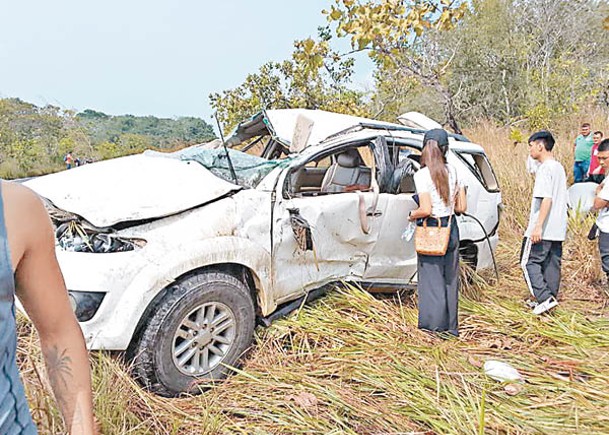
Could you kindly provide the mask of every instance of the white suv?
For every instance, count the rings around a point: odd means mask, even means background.
[[[151,390],[166,396],[199,391],[199,384],[223,377],[250,346],[256,321],[265,324],[323,292],[328,284],[343,281],[355,282],[366,288],[404,289],[416,287],[416,254],[413,243],[402,240],[409,211],[415,208],[412,175],[418,168],[423,132],[436,124],[416,113],[401,117],[402,125],[319,111],[295,110],[267,110],[242,123],[226,143],[231,147],[241,145],[248,153],[203,144],[170,155],[152,152],[100,162],[30,180],[24,183],[45,198],[57,232],[57,253],[70,295],[89,348],[126,351],[133,364],[136,377]],[[491,250],[496,248],[501,200],[498,184],[483,148],[460,136],[451,136],[448,161],[457,168],[467,187],[468,211],[485,229],[468,216],[458,217],[463,259],[480,269],[491,265]]]

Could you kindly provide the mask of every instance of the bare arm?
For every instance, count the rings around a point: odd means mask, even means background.
[[[600,198],[597,195],[594,200],[593,209],[598,211],[609,206],[609,202]]]
[[[595,192],[596,194],[593,205],[592,209],[596,210],[596,211],[600,210],[609,206],[609,201],[603,199],[599,197],[599,194],[604,186],[604,180],[603,183],[599,184],[596,188]]]
[[[18,262],[15,275],[17,287],[17,294],[38,332],[50,382],[60,410],[70,434],[94,434],[93,412],[89,360],[82,333],[70,305],[66,288],[56,259],[54,237],[50,220],[44,207],[34,193],[20,186],[15,203],[21,211],[20,239],[26,241],[23,245],[23,254]]]
[[[412,211],[409,217],[410,220],[413,221],[420,218],[425,218],[431,215],[432,207],[430,194],[427,192],[423,192],[419,194],[419,208]]]
[[[542,239],[543,226],[551,209],[552,205],[552,198],[543,198],[540,208],[538,219],[536,224],[531,235],[531,241],[534,243],[539,243]]]
[[[459,187],[459,192],[456,198],[455,207],[455,212],[461,214],[461,213],[465,213],[467,210],[467,204],[466,193],[465,188],[461,187],[460,189]]]

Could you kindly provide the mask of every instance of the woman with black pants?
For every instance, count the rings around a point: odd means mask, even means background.
[[[410,213],[409,219],[421,226],[426,218],[428,226],[437,226],[439,219],[443,227],[450,225],[451,229],[447,252],[442,256],[418,255],[418,299],[419,309],[418,328],[436,332],[447,332],[458,337],[459,237],[459,230],[454,214],[466,212],[466,197],[464,188],[455,168],[447,163],[446,156],[448,149],[448,135],[444,129],[434,129],[427,132],[424,137],[421,159],[421,168],[414,176],[415,185],[419,198],[419,208]]]

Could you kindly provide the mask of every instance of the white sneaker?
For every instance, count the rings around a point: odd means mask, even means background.
[[[533,309],[539,305],[540,304],[536,301],[529,299],[528,299],[524,301],[525,304],[528,308]]]
[[[533,309],[533,313],[536,315],[540,315],[544,313],[557,306],[558,304],[557,300],[552,296],[545,301],[540,303]]]

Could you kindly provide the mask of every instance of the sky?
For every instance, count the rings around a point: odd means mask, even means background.
[[[212,111],[209,105],[209,94],[238,86],[251,73],[268,61],[281,61],[291,56],[294,40],[316,35],[317,27],[326,23],[321,10],[329,6],[333,0],[233,0],[213,1],[191,0],[108,0],[96,2],[77,0],[0,0],[0,97],[16,97],[39,105],[52,104],[66,109],[83,110],[89,108],[111,114],[152,115],[162,117],[195,116],[210,122]],[[358,60],[354,87],[366,87],[370,81],[371,65],[365,60]]]

